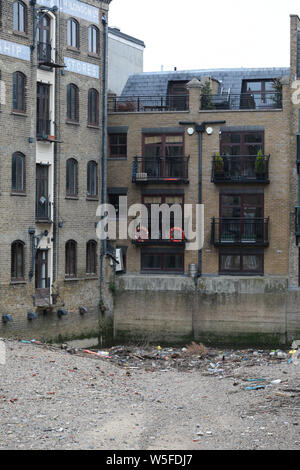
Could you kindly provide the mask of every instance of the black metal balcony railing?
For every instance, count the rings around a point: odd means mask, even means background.
[[[162,96],[108,96],[108,112],[151,112],[156,111],[160,112],[169,111],[187,111],[189,108],[189,95],[166,95]]]
[[[46,138],[50,135],[51,125],[51,121],[46,119],[37,118],[37,130],[36,128],[37,138],[40,139],[48,139]]]
[[[257,156],[253,155],[242,156],[213,156],[212,165],[212,182],[217,183],[245,183],[249,182],[262,183],[269,183],[269,163],[270,155]]]
[[[162,182],[165,183],[188,183],[188,167],[189,157],[135,157],[133,164],[132,181],[136,183]]]
[[[38,42],[37,45],[37,59],[39,63],[51,63],[52,47],[50,43]]]
[[[155,234],[152,233],[151,224],[150,221],[147,229],[142,226],[140,231],[136,231],[135,237],[132,241],[132,243],[139,246],[152,245],[159,245],[178,246],[185,245],[185,238],[183,230],[179,227],[173,227],[170,225],[171,229],[165,230],[159,229],[159,231]]]
[[[36,202],[36,211],[35,215],[36,221],[45,222],[50,222],[52,217],[51,208],[51,203],[49,199],[49,197],[41,196]]]
[[[274,92],[252,92],[237,94],[230,93],[214,95],[202,95],[201,100],[201,110],[253,110],[282,109],[282,93]]]
[[[220,219],[212,218],[211,243],[216,246],[241,245],[249,245],[268,246],[269,242],[269,219],[263,218],[222,218]]]

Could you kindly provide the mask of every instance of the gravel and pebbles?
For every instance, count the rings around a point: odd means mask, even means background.
[[[104,351],[75,349],[66,345],[59,347],[32,342],[28,343],[12,340],[4,340],[6,352],[6,363],[0,366],[0,450],[56,449],[145,450],[251,450],[298,450],[300,445],[300,365],[291,351],[249,350],[220,350],[194,344],[181,348],[157,346],[117,346]]]

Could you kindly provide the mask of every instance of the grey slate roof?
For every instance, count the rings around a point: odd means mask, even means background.
[[[225,92],[230,89],[231,93],[241,94],[242,80],[247,79],[266,79],[279,78],[290,74],[290,68],[267,68],[253,69],[241,68],[239,69],[216,69],[208,70],[204,69],[187,71],[161,72],[146,72],[130,75],[121,96],[162,96],[167,95],[168,81],[189,81],[195,78],[201,79],[201,77],[209,76],[219,81]]]

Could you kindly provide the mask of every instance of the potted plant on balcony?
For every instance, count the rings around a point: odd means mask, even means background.
[[[220,152],[218,152],[215,154],[214,161],[214,171],[216,178],[221,178],[223,175],[224,177],[224,160],[222,156],[221,157]]]
[[[265,158],[263,154],[262,150],[259,150],[256,157],[255,164],[255,171],[257,179],[261,179],[260,180],[265,178],[266,169],[266,165]]]
[[[204,110],[210,110],[215,109],[215,106],[213,102],[213,98],[211,86],[209,79],[203,84],[201,86],[201,109]]]
[[[270,96],[274,103],[274,107],[278,109],[282,109],[282,98],[283,86],[281,81],[280,78],[275,78],[273,81],[273,88],[275,92],[275,96]]]

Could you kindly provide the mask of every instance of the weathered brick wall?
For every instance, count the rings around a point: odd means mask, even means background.
[[[99,203],[101,191],[102,117],[103,73],[104,68],[103,55],[104,48],[102,14],[108,15],[109,1],[84,0],[89,4],[99,8],[100,51],[99,58],[88,54],[88,28],[91,23],[80,18],[76,18],[80,26],[80,51],[74,51],[67,47],[67,21],[70,16],[61,12],[56,14],[56,61],[62,64],[64,56],[98,65],[100,69],[100,80],[66,71],[63,75],[61,69],[54,69],[56,91],[55,98],[55,137],[60,143],[56,143],[55,158],[57,165],[55,169],[55,217],[54,226],[56,230],[54,268],[54,292],[59,294],[57,306],[46,314],[42,310],[34,307],[35,280],[29,281],[28,273],[31,268],[31,243],[28,231],[29,227],[35,228],[37,234],[45,229],[45,225],[35,225],[35,189],[36,143],[29,144],[29,137],[36,138],[36,87],[37,77],[36,54],[31,62],[15,59],[0,54],[1,79],[5,85],[5,102],[0,107],[0,250],[0,315],[8,313],[13,315],[14,321],[5,325],[0,322],[0,336],[12,335],[51,339],[59,336],[68,338],[92,334],[97,337],[99,329],[100,280],[99,275],[100,242],[98,240],[97,261],[97,276],[91,279],[86,276],[86,243],[90,240],[96,240],[96,210]],[[28,46],[32,44],[33,31],[32,18],[32,9],[28,0],[24,0],[28,8],[28,30],[25,36],[13,33],[13,0],[2,2],[0,38]],[[11,154],[17,151],[24,153],[26,157],[26,196],[11,196]],[[26,99],[26,116],[12,115],[12,73],[18,70],[27,76]],[[10,246],[13,240],[22,240],[25,244],[25,282],[11,285],[11,259]],[[66,88],[68,83],[75,83],[80,91],[80,120],[79,125],[66,124]],[[79,192],[77,201],[66,199],[66,160],[71,157],[76,158],[79,165]],[[76,281],[65,281],[65,242],[70,239],[77,241],[78,253],[77,265],[78,269]],[[91,128],[87,126],[87,97],[89,87],[99,90],[99,128]],[[95,201],[87,200],[87,162],[94,159],[98,164],[98,184],[99,200]],[[68,316],[58,319],[55,310],[61,306],[68,311]],[[38,319],[31,322],[27,320],[27,311],[38,311]],[[79,306],[88,307],[89,313],[83,317],[79,314]],[[63,227],[59,229],[57,223],[63,221]]]

